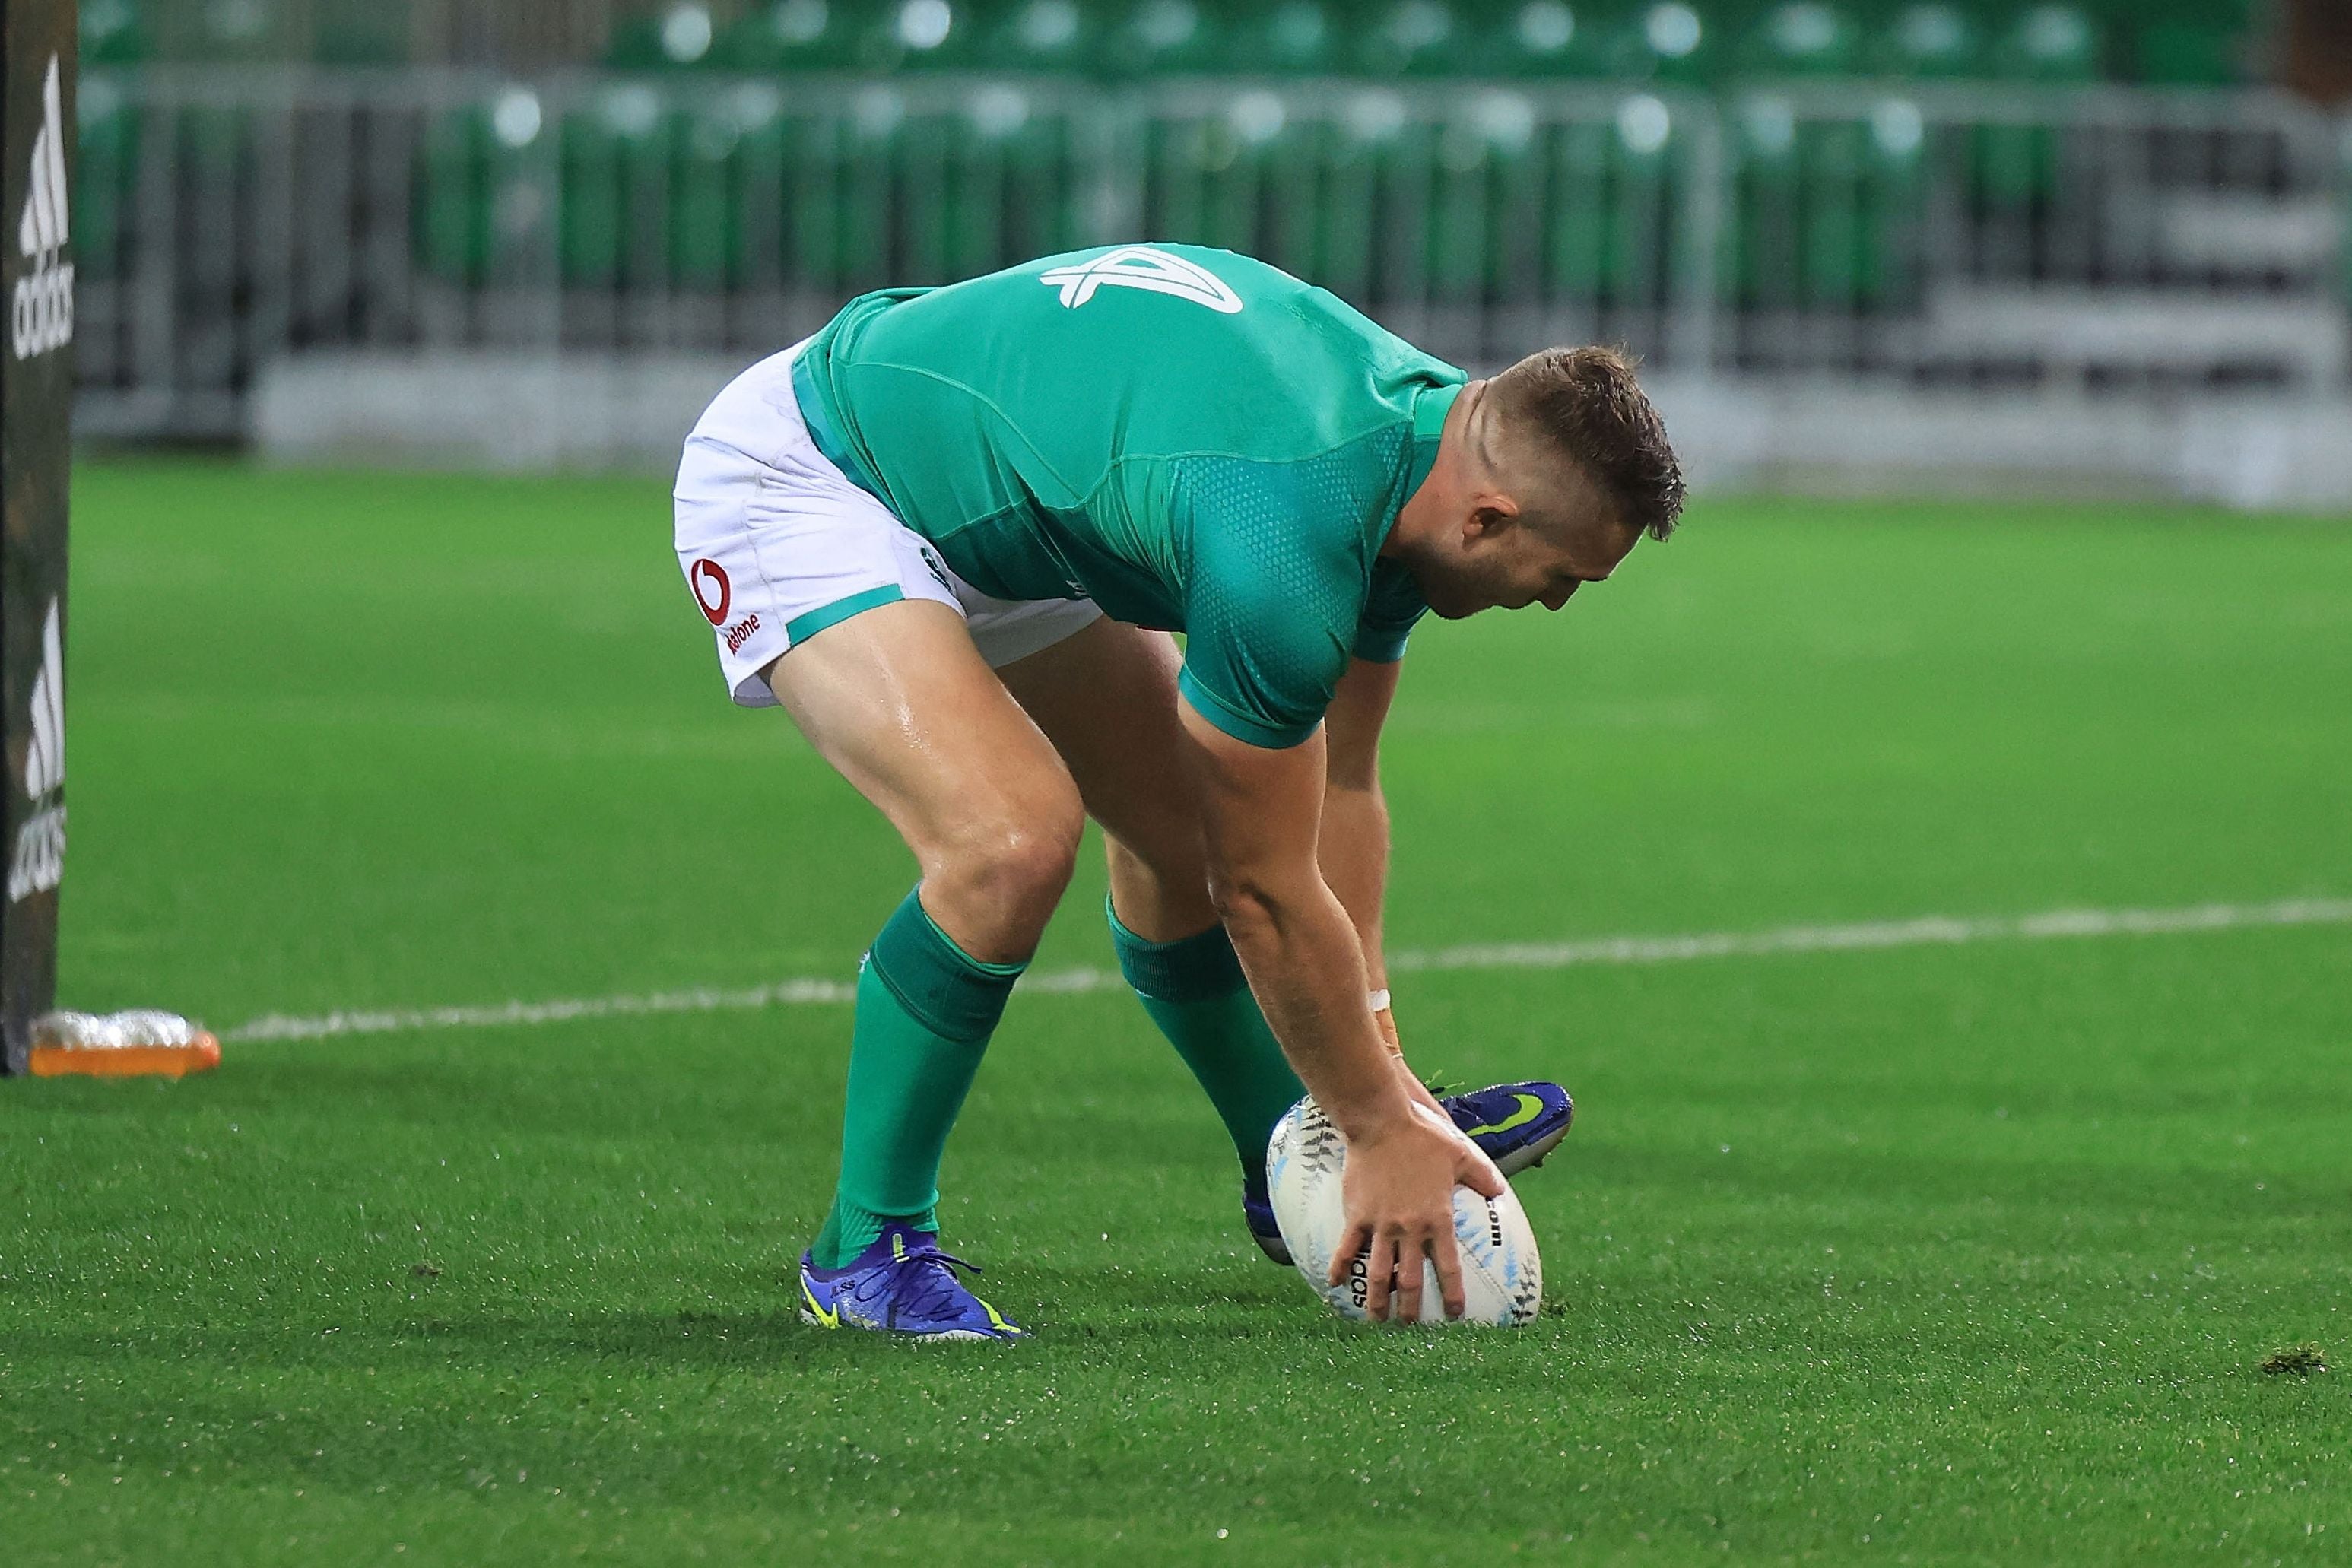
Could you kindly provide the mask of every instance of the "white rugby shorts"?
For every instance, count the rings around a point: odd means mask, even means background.
[[[1092,600],[1004,601],[983,595],[952,573],[934,548],[839,469],[813,442],[794,395],[790,367],[804,342],[753,365],[727,386],[709,406],[687,440],[674,491],[676,550],[695,604],[713,629],[719,663],[732,700],[748,708],[777,705],[760,672],[791,647],[862,610],[903,599],[928,598],[960,610],[980,653],[993,668],[1066,639],[1101,616]]]

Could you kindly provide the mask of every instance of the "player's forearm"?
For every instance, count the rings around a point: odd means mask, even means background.
[[[1342,904],[1357,934],[1370,988],[1384,991],[1388,985],[1383,948],[1383,913],[1390,850],[1390,816],[1376,777],[1364,786],[1334,783],[1326,791],[1318,854],[1325,880]]]
[[[1215,878],[1213,886],[1222,917],[1267,1022],[1303,1082],[1343,1132],[1353,1140],[1366,1128],[1404,1113],[1407,1095],[1371,1016],[1361,942],[1340,900],[1311,870],[1308,876],[1273,879],[1241,872]]]
[[[1390,846],[1389,814],[1375,775],[1363,785],[1332,783],[1327,791],[1318,851],[1325,879],[1348,912],[1362,952],[1369,987],[1381,994],[1389,990],[1383,947],[1382,922]],[[1443,1109],[1405,1061],[1391,1011],[1375,1013],[1375,1024],[1408,1094],[1434,1109]]]

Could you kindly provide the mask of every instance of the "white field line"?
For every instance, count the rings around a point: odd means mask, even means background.
[[[2063,910],[2022,916],[1974,918],[1927,917],[1900,921],[1789,926],[1762,931],[1616,937],[1554,943],[1476,944],[1390,953],[1388,966],[1395,973],[1640,964],[1727,957],[1827,952],[1982,942],[2197,932],[2249,928],[2352,924],[2352,899],[2305,899],[2258,904],[2211,904],[2161,910]],[[618,1016],[762,1009],[774,1006],[846,1004],[855,1000],[856,985],[848,981],[810,978],[740,989],[703,988],[619,996],[423,1009],[341,1012],[310,1017],[268,1015],[226,1032],[226,1041],[294,1041],[441,1028],[522,1026]],[[1120,976],[1100,969],[1080,968],[1031,974],[1022,984],[1027,993],[1077,994],[1119,987]]]

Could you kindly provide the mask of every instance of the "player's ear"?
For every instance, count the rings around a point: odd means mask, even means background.
[[[1509,531],[1520,519],[1520,508],[1515,499],[1498,491],[1484,491],[1473,497],[1472,507],[1465,528],[1464,542],[1465,545],[1476,543]]]

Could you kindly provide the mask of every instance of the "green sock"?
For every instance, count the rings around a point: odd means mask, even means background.
[[[861,967],[847,1084],[843,1151],[835,1203],[811,1251],[818,1268],[841,1268],[873,1243],[891,1222],[936,1230],[937,1179],[945,1144],[1012,988],[1025,965],[984,963],[969,956],[940,931],[911,892],[878,933]]]
[[[1248,1179],[1263,1180],[1266,1145],[1275,1125],[1307,1091],[1287,1062],[1248,985],[1223,924],[1173,942],[1151,942],[1127,930],[1111,911],[1109,921],[1121,969],[1147,1012],[1199,1080],[1227,1128]]]

